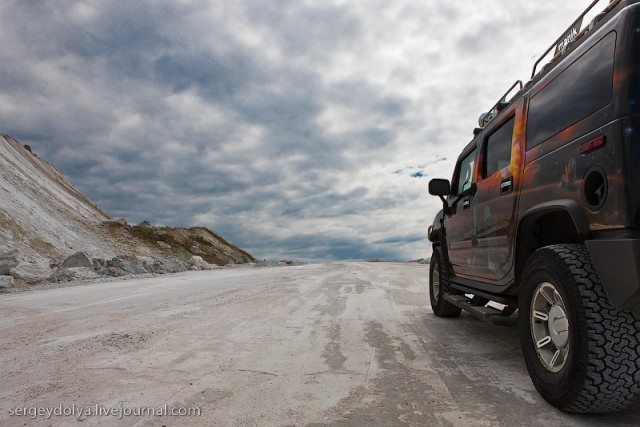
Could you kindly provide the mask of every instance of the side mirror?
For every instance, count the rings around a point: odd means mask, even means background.
[[[429,183],[429,194],[436,196],[446,196],[451,193],[450,182],[446,179],[432,179]]]

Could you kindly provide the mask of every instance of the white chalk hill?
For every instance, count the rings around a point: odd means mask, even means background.
[[[66,258],[77,252],[83,252],[90,258],[107,259],[118,256],[157,258],[181,260],[180,265],[189,266],[186,262],[194,255],[200,256],[213,265],[236,264],[253,261],[251,255],[237,248],[204,227],[191,228],[153,227],[147,223],[131,226],[122,221],[116,221],[73,187],[57,169],[11,137],[5,135],[0,137],[0,276],[9,275],[21,283],[35,283],[47,278],[58,269]]]

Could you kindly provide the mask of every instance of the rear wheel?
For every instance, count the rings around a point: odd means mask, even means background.
[[[520,336],[524,359],[533,383],[541,395],[553,405],[566,412],[597,413],[618,411],[629,406],[640,393],[640,316],[616,309],[610,303],[593,266],[589,254],[584,245],[555,245],[539,249],[531,257],[523,273],[519,302],[520,324]]]
[[[441,247],[434,247],[430,263],[430,272],[429,283],[431,306],[435,315],[439,317],[458,317],[461,313],[461,309],[443,299],[443,294],[449,291],[448,271],[444,263],[444,259]]]

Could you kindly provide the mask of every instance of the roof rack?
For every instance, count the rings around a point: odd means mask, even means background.
[[[503,110],[510,104],[510,100],[507,102],[507,97],[515,88],[519,86],[518,91],[522,90],[523,86],[522,81],[518,80],[512,85],[509,89],[499,100],[488,112],[481,115],[479,119],[479,128],[475,129],[473,134],[476,134],[485,127],[497,116],[499,112]]]
[[[573,23],[545,52],[535,63],[533,69],[531,79],[535,79],[537,67],[543,59],[547,57],[552,50],[555,50],[554,55],[550,62],[551,64],[559,57],[563,55],[572,44],[586,33],[606,15],[624,0],[611,0],[609,4],[604,11],[594,17],[588,26],[581,30],[584,17],[592,10],[594,6],[603,0],[594,0],[587,8]],[[546,67],[542,67],[544,72]]]
[[[630,0],[610,0],[608,6],[600,13],[596,15],[585,28],[582,28],[584,18],[595,6],[603,0],[594,0],[587,8],[573,23],[545,52],[535,63],[532,72],[531,80],[527,82],[526,87],[530,86],[538,74],[545,73],[551,69],[558,58],[565,54],[569,48],[579,39],[592,29],[600,21],[619,5]],[[515,98],[523,89],[523,82],[518,79],[491,109],[479,117],[479,127],[474,129],[474,136],[479,133],[503,110],[509,105],[511,100],[507,101],[506,98],[518,85],[520,90],[511,99]],[[553,50],[555,50],[552,59],[544,66],[540,72],[537,72],[537,67],[549,54]],[[632,3],[638,2],[638,0],[633,0]]]

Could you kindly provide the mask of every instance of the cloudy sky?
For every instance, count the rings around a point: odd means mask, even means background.
[[[133,223],[148,220],[157,225],[205,225],[258,258],[316,260],[383,258],[405,260],[429,256],[425,232],[440,204],[427,193],[427,182],[434,177],[450,177],[457,153],[470,140],[479,115],[490,107],[516,79],[528,80],[534,62],[592,0],[467,0],[463,1],[417,0],[3,0],[0,4],[0,133],[12,135],[59,168],[73,184],[109,213]]]

